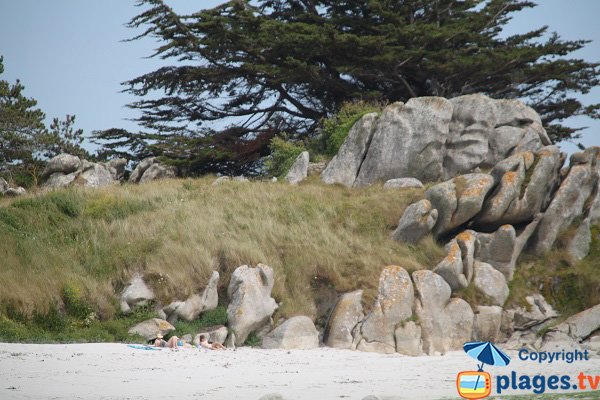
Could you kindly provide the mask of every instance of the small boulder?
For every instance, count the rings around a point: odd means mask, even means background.
[[[91,165],[86,169],[81,172],[76,178],[79,184],[83,186],[95,188],[109,185],[117,183],[108,167],[103,164],[97,163],[90,163]]]
[[[431,201],[424,199],[407,207],[402,216],[395,231],[393,232],[392,237],[394,240],[413,244],[417,243],[431,231],[437,220],[438,216],[438,211],[432,208]]]
[[[124,177],[125,173],[125,169],[128,163],[128,160],[124,158],[115,158],[105,163],[105,164],[112,176],[115,181],[122,181]]]
[[[504,275],[507,281],[511,281],[514,273],[515,265],[513,255],[517,238],[516,231],[512,225],[504,225],[492,233],[477,233],[478,248],[479,250],[475,257],[482,262],[490,264]]]
[[[269,333],[262,339],[262,348],[269,349],[311,349],[319,347],[319,334],[312,320],[305,316],[297,316],[289,319]]]
[[[217,271],[213,271],[208,283],[201,294],[195,294],[191,296],[184,302],[175,302],[171,304],[163,309],[168,316],[168,320],[171,322],[175,322],[177,318],[181,318],[187,321],[192,321],[198,318],[198,317],[202,312],[215,309],[218,304],[218,296],[217,289],[219,278],[219,274]]]
[[[225,326],[221,325],[209,327],[204,328],[198,333],[194,337],[192,343],[197,346],[200,342],[199,337],[204,335],[211,344],[215,342],[220,344],[224,344],[228,336],[228,330]]]
[[[26,194],[27,192],[25,188],[19,186],[19,187],[14,188],[10,187],[3,191],[4,196],[11,197],[16,197],[21,196]]]
[[[343,294],[336,304],[329,318],[324,334],[323,342],[330,347],[345,349],[351,349],[353,342],[352,332],[355,327],[364,317],[362,302],[363,290],[358,290],[352,292]]]
[[[384,187],[386,189],[409,188],[424,188],[423,183],[419,180],[415,178],[394,178],[396,179],[391,179],[385,182]]]
[[[261,328],[265,325],[269,323],[270,318],[278,307],[275,301],[271,296],[271,292],[274,284],[274,276],[272,268],[266,265],[260,264],[256,268],[252,268],[246,265],[238,267],[231,276],[231,280],[228,289],[228,296],[231,301],[227,309],[228,320],[230,328],[235,335],[235,345],[240,346],[245,342],[249,334]]]
[[[306,179],[308,171],[309,159],[309,154],[306,150],[298,156],[290,168],[285,177],[285,178],[290,184],[295,185]]]
[[[142,322],[129,329],[128,333],[132,335],[136,334],[143,337],[147,341],[157,337],[158,334],[165,335],[175,330],[175,327],[166,321],[161,319],[153,318]]]
[[[476,289],[487,297],[492,303],[492,305],[501,306],[504,304],[509,295],[509,289],[504,275],[489,264],[477,261],[476,260],[474,267],[474,274],[473,283]]]
[[[130,175],[129,182],[138,183],[147,169],[156,162],[158,162],[157,157],[147,157],[140,161],[136,166]]]
[[[469,283],[464,273],[463,266],[462,252],[455,238],[446,245],[447,256],[432,270],[442,277],[448,284],[453,292],[466,288]]]

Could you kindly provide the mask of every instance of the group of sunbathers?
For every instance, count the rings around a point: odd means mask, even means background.
[[[158,333],[154,342],[154,347],[160,347],[171,348],[176,349],[180,347],[185,348],[192,348],[193,346],[182,339],[175,336],[170,337],[168,341],[164,340],[163,335]],[[221,343],[215,342],[210,343],[207,339],[205,335],[200,335],[199,340],[198,348],[204,348],[212,350],[224,350],[226,349]]]

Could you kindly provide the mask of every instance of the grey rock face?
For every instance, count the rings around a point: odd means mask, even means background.
[[[478,341],[489,341],[494,342],[498,340],[501,326],[503,309],[498,306],[477,306],[475,314],[473,334],[473,340]]]
[[[156,318],[154,318],[142,322],[129,329],[128,333],[131,335],[136,334],[140,336],[144,337],[145,340],[150,340],[154,338],[159,334],[163,335],[163,336],[176,329],[171,324],[164,320]]]
[[[545,212],[531,240],[530,247],[534,254],[541,255],[551,249],[560,234],[570,227],[577,217],[588,214],[597,192],[599,178],[596,163],[599,154],[600,148],[594,147],[588,149],[579,156],[572,159],[572,163],[566,177],[562,182],[559,188]],[[578,158],[589,159],[589,163],[578,163]]]
[[[423,348],[424,352],[431,355],[437,352],[445,353],[446,351],[460,349],[464,343],[470,340],[472,335],[474,315],[472,309],[464,300],[456,298],[450,299],[451,291],[450,287],[442,277],[431,271],[421,270],[412,273],[416,295],[415,306],[415,312],[419,320],[422,332]]]
[[[509,293],[509,289],[503,274],[490,265],[476,260],[474,268],[474,277],[473,282],[476,288],[493,302],[493,305],[502,306],[508,297]]]
[[[127,166],[128,160],[124,158],[116,158],[104,163],[109,170],[112,176],[113,180],[119,181],[123,180],[126,166]]]
[[[64,153],[58,155],[54,157],[48,161],[42,175],[46,177],[58,172],[64,174],[68,174],[74,172],[78,170],[81,164],[81,160],[76,156]]]
[[[256,268],[252,268],[245,265],[237,268],[232,275],[230,283],[228,287],[228,296],[231,301],[227,309],[229,326],[235,335],[235,345],[242,345],[245,341],[250,333],[255,331],[267,324],[277,307],[275,300],[271,297],[271,293],[274,283],[273,271],[271,267],[262,264],[258,264]]]
[[[431,201],[424,199],[407,207],[400,220],[397,228],[392,235],[393,239],[398,241],[415,244],[428,234],[430,233],[436,222],[438,217],[438,211],[432,208]]]
[[[318,332],[314,325],[313,321],[309,318],[305,316],[297,316],[289,319],[269,333],[263,338],[262,347],[266,349],[308,349],[317,348],[319,344]]]
[[[163,309],[168,316],[168,320],[171,322],[175,322],[179,317],[187,321],[192,321],[198,318],[201,313],[206,311],[215,309],[218,304],[218,294],[217,290],[219,278],[219,273],[214,270],[208,283],[201,294],[195,294],[191,296],[185,301],[172,303]]]
[[[526,302],[530,305],[526,308],[520,307],[514,310],[513,321],[513,329],[522,331],[530,329],[534,327],[539,326],[559,316],[558,312],[556,312],[550,304],[546,301],[542,295],[534,294],[525,298]]]
[[[130,175],[129,182],[138,183],[147,169],[157,161],[156,157],[147,157],[138,163]]]
[[[357,350],[387,353],[394,353],[396,349],[394,336],[397,325],[411,317],[414,299],[414,289],[409,274],[402,268],[398,266],[389,266],[382,271],[379,281],[378,296],[373,308],[362,323],[361,331],[362,339],[358,345]]]
[[[495,166],[491,173],[498,185],[490,197],[485,203],[482,211],[477,220],[477,225],[486,226],[499,226],[505,224],[517,224],[530,221],[541,211],[545,209],[551,200],[550,195],[559,182],[559,172],[565,158],[556,146],[546,146],[535,153],[529,152],[519,153],[502,161]]]
[[[556,331],[569,335],[572,338],[578,341],[581,341],[587,338],[593,333],[600,329],[600,304],[576,314],[570,317],[566,320],[551,330]]]
[[[396,352],[402,354],[412,356],[418,356],[423,353],[421,335],[421,327],[413,321],[409,321],[399,325],[396,329],[394,334],[396,343]]]
[[[384,183],[384,188],[388,189],[407,188],[423,188],[423,183],[417,179],[413,178],[398,178],[394,179],[391,179]]]
[[[457,175],[472,172],[478,168],[489,168],[507,157],[520,152],[530,151],[534,152],[551,143],[536,112],[517,100],[494,100],[480,94],[474,94],[454,98],[450,100],[437,97],[414,98],[405,103],[395,103],[385,108],[380,116],[372,115],[366,120],[359,121],[340,150],[323,177],[326,183],[342,183],[348,186],[366,186],[378,181],[385,181],[400,177],[414,177],[428,182],[448,179]]]
[[[133,307],[149,304],[148,302],[155,299],[155,295],[151,288],[146,284],[140,275],[134,275],[129,285],[123,291],[120,298],[120,308],[123,313],[129,313]]]
[[[298,156],[290,168],[285,178],[290,184],[294,185],[299,183],[304,180],[308,176],[309,154],[306,150]]]
[[[329,318],[324,335],[324,344],[330,347],[345,349],[352,349],[353,339],[352,332],[355,327],[364,317],[362,302],[362,290],[358,290],[353,292],[343,294],[338,301]]]
[[[439,184],[432,187],[425,192],[425,196],[431,203],[433,208],[438,209],[438,218],[433,230],[436,236],[441,236],[459,227],[479,213],[481,209],[487,193],[492,189],[494,182],[492,176],[485,174],[468,174],[459,176],[448,181]]]
[[[362,117],[350,130],[347,138],[340,148],[337,154],[329,163],[321,175],[322,181],[328,184],[338,183],[348,187],[352,187],[357,176],[372,138],[373,130],[377,117],[377,113],[370,113]]]
[[[138,183],[143,183],[155,180],[172,178],[176,178],[176,168],[172,166],[168,166],[157,163],[154,163],[145,170]]]
[[[398,177],[410,176],[425,181],[434,181],[440,178],[443,174],[444,145],[449,134],[449,125],[453,110],[452,103],[444,98],[434,97],[411,98],[406,104],[395,103],[384,109],[375,126],[372,139],[356,180],[353,186],[366,186],[378,181],[385,181]]]
[[[92,166],[86,169],[78,175],[77,179],[83,182],[83,186],[91,187],[95,188],[105,186],[117,183],[117,181],[113,178],[113,174],[109,170],[104,164],[92,164]]]
[[[477,238],[479,245],[479,250],[476,255],[477,259],[482,262],[490,264],[504,275],[507,281],[511,280],[514,273],[515,265],[513,261],[513,254],[515,247],[517,237],[515,229],[512,225],[503,225],[494,232],[489,234],[483,233],[478,233]]]

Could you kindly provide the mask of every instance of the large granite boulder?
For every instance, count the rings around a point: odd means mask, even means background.
[[[385,108],[380,116],[374,129],[373,136],[364,160],[361,166],[354,186],[366,186],[378,181],[385,181],[399,177],[413,177],[423,181],[434,181],[443,176],[444,146],[449,134],[449,125],[453,111],[452,103],[446,99],[438,97],[411,98],[406,104],[400,103],[395,103]]]
[[[266,265],[258,264],[254,269],[246,265],[238,267],[231,276],[231,280],[227,291],[230,302],[227,311],[229,327],[235,336],[235,346],[243,345],[249,334],[259,329],[268,324],[271,317],[278,307],[275,301],[271,296],[271,292],[274,284],[274,276],[272,268]]]
[[[490,175],[478,173],[462,175],[436,185],[432,187],[425,192],[425,196],[431,203],[433,208],[438,210],[438,218],[433,230],[434,234],[439,237],[444,235],[456,229],[467,222],[479,213],[487,194],[494,187],[494,179]]]
[[[129,284],[123,291],[120,298],[120,308],[122,313],[129,313],[131,309],[137,306],[142,306],[147,304],[151,301],[155,299],[155,295],[152,289],[148,286],[140,275],[134,275]]]
[[[173,302],[163,309],[163,310],[168,317],[167,320],[172,323],[176,322],[180,318],[181,318],[187,321],[192,321],[198,318],[201,313],[210,310],[214,310],[218,305],[218,288],[219,274],[217,271],[213,271],[210,279],[207,285],[203,290],[201,294],[194,294],[184,301]]]
[[[111,162],[107,163],[93,163],[86,160],[82,160],[75,156],[68,154],[61,154],[49,160],[43,173],[43,177],[47,178],[43,186],[50,189],[62,188],[74,185],[96,188],[118,183],[116,168],[114,167],[115,163],[111,166]]]
[[[87,165],[76,178],[78,182],[84,186],[96,188],[114,184],[118,182],[114,177],[110,170],[105,164],[97,163],[89,163],[92,165]]]
[[[319,347],[319,334],[312,320],[305,316],[297,316],[289,319],[262,338],[262,348],[269,349],[311,349]]]
[[[157,157],[148,157],[140,161],[132,172],[129,178],[129,182],[136,183],[142,183],[160,179],[172,178],[176,177],[177,171],[175,167],[161,164]]]
[[[451,288],[442,277],[430,270],[419,270],[412,274],[416,296],[415,303],[415,312],[421,327],[424,352],[431,355],[437,352],[444,353],[448,351],[461,349],[463,344],[471,340],[473,328],[474,314],[468,303],[458,298],[451,298]]]
[[[547,146],[534,153],[528,152],[516,154],[498,163],[491,172],[497,186],[485,203],[480,214],[477,219],[476,224],[487,229],[505,224],[519,224],[530,221],[539,213],[546,209],[551,199],[551,195],[560,181],[560,169],[564,161],[564,157],[556,146]]]
[[[158,334],[163,335],[163,336],[175,330],[175,327],[168,322],[164,320],[157,318],[153,318],[142,322],[136,325],[129,329],[128,333],[131,335],[135,334],[143,337],[146,341],[156,338]]]
[[[394,334],[396,345],[396,352],[402,354],[412,356],[420,356],[423,352],[423,345],[421,337],[422,335],[421,327],[413,321],[410,321],[399,324],[397,327]]]
[[[343,294],[337,302],[328,320],[323,339],[324,344],[330,347],[345,349],[353,349],[353,339],[352,332],[355,327],[364,317],[362,302],[363,290],[358,290],[352,292]]]
[[[492,305],[503,306],[509,295],[509,290],[506,279],[502,273],[490,265],[476,260],[474,267],[474,274],[473,283],[476,289],[489,299]]]
[[[600,152],[600,147],[592,147],[587,149],[582,153],[576,154],[571,157],[571,164],[568,172],[544,213],[529,245],[533,253],[541,255],[551,249],[560,235],[568,229],[582,216],[587,216],[598,192],[599,175],[596,165]]]
[[[349,187],[353,186],[366,153],[372,138],[373,130],[378,116],[377,113],[370,113],[365,115],[358,121],[354,125],[350,130],[346,139],[335,156],[329,163],[321,175],[322,181],[328,184],[333,184],[338,183]]]
[[[431,232],[432,228],[434,227],[438,217],[438,211],[432,207],[430,200],[423,199],[418,202],[413,204],[406,208],[398,224],[397,229],[393,232],[392,237],[394,240],[414,244],[419,242],[424,237]]]
[[[548,330],[544,336],[540,347],[544,351],[554,351],[562,349],[581,348],[581,343],[600,330],[600,304],[589,309],[585,310],[570,317],[563,322]]]
[[[469,173],[477,169],[488,169],[504,159],[519,152],[534,151],[552,144],[542,125],[541,119],[535,111],[518,100],[495,100],[480,94],[474,94],[448,99],[436,97],[411,98],[406,104],[394,103],[385,108],[380,116],[370,114],[355,124],[342,147],[322,177],[326,183],[342,183],[347,186],[364,186],[401,177],[412,177],[429,182],[449,179],[457,175]]]
[[[285,178],[290,184],[295,185],[306,179],[308,175],[309,155],[308,151],[304,151],[298,156],[290,168],[285,177]]]
[[[372,310],[363,321],[360,331],[362,339],[357,346],[357,350],[387,353],[392,353],[396,352],[395,334],[396,326],[412,317],[412,313],[414,298],[414,290],[410,275],[400,266],[389,266],[382,271],[379,281],[378,295]]]

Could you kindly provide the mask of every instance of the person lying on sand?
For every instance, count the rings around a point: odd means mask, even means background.
[[[159,334],[156,335],[156,339],[154,341],[154,346],[157,347],[165,347],[177,349],[178,347],[179,338],[177,336],[173,336],[167,341],[163,340],[163,335],[159,333]]]
[[[199,347],[214,350],[225,350],[226,348],[221,344],[217,342],[209,343],[207,339],[204,335],[200,335],[199,340]]]

